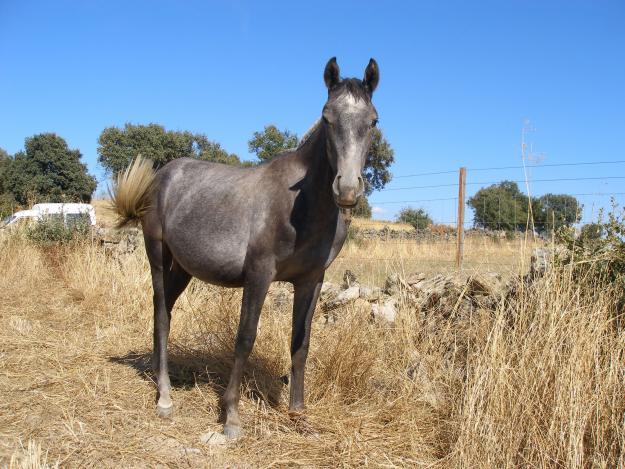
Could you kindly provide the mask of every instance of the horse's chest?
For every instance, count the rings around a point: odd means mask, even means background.
[[[278,263],[279,276],[289,280],[289,277],[295,277],[326,269],[338,255],[346,237],[346,229],[341,219],[339,223],[331,230],[322,230],[315,232],[303,233],[283,245],[284,248],[282,257]]]

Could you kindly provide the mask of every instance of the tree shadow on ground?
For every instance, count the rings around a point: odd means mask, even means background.
[[[172,345],[169,352],[169,373],[172,387],[176,389],[189,389],[199,384],[207,384],[217,395],[222,396],[226,388],[234,358],[232,353],[228,353],[217,351],[205,352],[193,351]],[[254,356],[249,359],[243,379],[243,388],[247,398],[262,401],[274,409],[280,405],[280,396],[286,382],[285,377],[281,377],[263,357]],[[156,383],[156,379],[153,373],[151,364],[152,356],[151,352],[140,352],[130,351],[123,355],[108,357],[109,362],[120,364],[133,368],[142,379]]]

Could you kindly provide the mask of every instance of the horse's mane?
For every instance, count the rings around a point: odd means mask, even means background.
[[[306,132],[305,132],[297,146],[294,149],[296,150],[301,148],[305,145],[312,135],[319,127],[321,122],[321,118],[318,118]]]

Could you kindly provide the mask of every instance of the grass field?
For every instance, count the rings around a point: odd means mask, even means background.
[[[233,444],[212,446],[199,442],[200,434],[219,429],[219,400],[228,377],[241,293],[193,282],[174,309],[170,346],[175,415],[172,421],[160,420],[154,413],[155,389],[149,369],[152,324],[151,287],[148,265],[142,250],[119,259],[90,244],[42,249],[16,237],[0,244],[0,396],[0,466],[19,467],[334,467],[623,467],[625,436],[623,429],[625,334],[614,326],[615,292],[590,280],[574,280],[566,269],[556,269],[514,300],[464,318],[427,314],[401,304],[394,326],[371,323],[367,314],[350,306],[340,310],[338,323],[328,326],[319,313],[314,321],[306,387],[310,432],[303,432],[287,417],[288,388],[278,379],[289,371],[290,312],[288,306],[265,305],[256,345],[246,375],[240,410],[247,435]],[[444,242],[406,246],[376,242],[348,244],[327,277],[337,281],[348,267],[368,282],[379,285],[386,273],[450,270],[454,250]],[[529,254],[515,241],[471,240],[466,252],[469,269],[496,269],[495,260],[510,273],[524,264]]]

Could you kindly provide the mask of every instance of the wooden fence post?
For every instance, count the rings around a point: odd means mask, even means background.
[[[456,261],[456,267],[458,271],[462,270],[464,252],[464,223],[465,201],[466,175],[466,167],[460,167],[459,172],[458,206],[457,221],[457,238]]]

